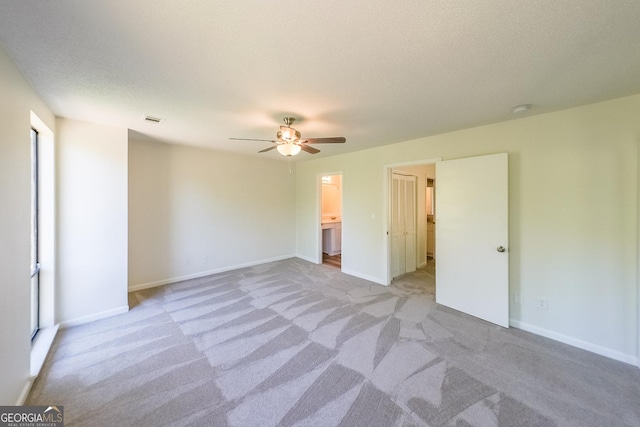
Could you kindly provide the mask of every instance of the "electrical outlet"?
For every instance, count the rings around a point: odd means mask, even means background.
[[[203,264],[207,264],[208,262],[208,255],[207,257],[206,255],[202,257],[202,262]]]
[[[184,261],[184,265],[189,265],[191,261],[190,258],[191,257],[185,257],[183,263]]]
[[[548,300],[545,298],[538,298],[536,301],[536,307],[543,310],[548,310]]]
[[[514,291],[512,294],[512,299],[514,304],[522,304],[521,295],[519,291]]]

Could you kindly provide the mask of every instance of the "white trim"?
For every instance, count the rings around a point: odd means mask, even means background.
[[[308,259],[312,262],[316,264],[322,264],[323,260],[322,248],[323,240],[321,218],[322,220],[322,177],[326,174],[318,173],[316,176],[316,189],[315,200],[316,204],[315,211],[315,217],[314,221],[316,234],[315,254],[315,260]]]
[[[161,286],[181,281],[203,277],[224,272],[258,265],[291,258],[295,257],[297,256],[293,254],[281,256],[244,263],[215,269],[171,278],[163,279],[156,281],[132,285],[128,286],[128,292],[133,292],[155,287]]]
[[[32,343],[32,346],[30,354],[30,375],[26,382],[26,383],[16,402],[16,406],[20,406],[24,405],[34,383],[39,374],[57,333],[59,325],[55,325],[53,326],[39,329],[37,334]]]
[[[295,257],[296,257],[314,264],[318,265],[322,263],[323,262],[316,262],[318,261],[314,258],[299,254],[296,254]]]
[[[597,354],[619,361],[633,365],[638,365],[638,358],[632,355],[627,354],[601,346],[584,341],[562,334],[558,333],[526,323],[514,319],[510,319],[509,324],[513,327],[538,335],[558,341],[571,346],[575,347]]]
[[[21,392],[15,405],[18,406],[22,406],[24,405],[33,385],[35,380],[35,377],[29,377],[26,382]]]
[[[342,273],[350,275],[359,278],[376,283],[377,284],[385,286],[388,286],[383,279],[370,276],[366,275],[350,270],[342,269]]]
[[[636,215],[637,215],[636,222],[636,286],[637,290],[636,295],[636,361],[636,366],[640,369],[640,227],[637,226],[640,224],[640,197],[637,198]],[[637,145],[636,151],[638,163],[636,164],[640,164],[640,139]],[[640,168],[637,168],[637,177],[636,188],[640,188]]]
[[[403,162],[388,164],[384,165],[384,168],[394,168],[410,166],[417,166],[436,163],[442,161],[444,157],[437,157],[433,158]]]
[[[38,376],[55,338],[59,325],[53,325],[55,326],[40,329],[37,333],[32,343],[30,355],[30,375],[34,378]]]
[[[40,269],[39,298],[39,328],[48,328],[55,325],[56,266],[56,164],[55,160],[56,152],[54,134],[51,130],[34,112],[30,111],[30,124],[38,133],[38,189],[38,244]]]
[[[72,326],[80,325],[98,320],[125,313],[129,311],[129,307],[130,306],[126,305],[109,310],[73,319],[61,322],[59,327],[63,329]]]

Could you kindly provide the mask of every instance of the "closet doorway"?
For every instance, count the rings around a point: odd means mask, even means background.
[[[387,227],[387,240],[388,284],[395,279],[410,282],[412,286],[423,286],[428,293],[435,295],[435,259],[436,255],[435,236],[435,180],[435,159],[413,164],[391,165],[386,167],[388,185],[387,190],[387,210],[388,214]]]
[[[417,213],[417,176],[405,173],[400,170],[393,170],[391,181],[391,198],[390,202],[391,208],[391,272],[392,278],[415,271],[417,263],[417,235],[416,231],[417,225],[416,221]]]

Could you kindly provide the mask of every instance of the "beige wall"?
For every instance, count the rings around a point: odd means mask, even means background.
[[[295,177],[287,162],[228,154],[197,148],[144,141],[131,140],[129,147],[129,288],[141,288],[272,260],[295,256]]]
[[[632,363],[637,363],[638,317],[637,277],[638,273],[638,148],[640,95],[532,117],[429,137],[364,151],[297,163],[297,253],[304,258],[311,258],[317,245],[314,219],[316,174],[328,170],[342,170],[345,184],[343,195],[343,270],[384,284],[386,275],[385,240],[384,165],[437,158],[450,159],[502,152],[509,152],[510,290],[521,297],[522,304],[511,304],[511,320],[519,327]],[[535,298],[548,298],[548,311],[535,307]]]
[[[0,289],[3,296],[0,301],[0,405],[13,405],[17,403],[26,386],[30,368],[30,295],[29,291],[30,227],[30,145],[31,111],[35,112],[51,130],[55,129],[55,120],[53,115],[40,99],[9,58],[4,48],[0,45],[0,130]]]
[[[68,324],[81,323],[128,310],[127,290],[127,175],[128,137],[126,129],[103,126],[72,120],[58,118],[57,123],[57,146],[58,228],[57,251],[58,293],[56,301],[56,318],[59,322]]]

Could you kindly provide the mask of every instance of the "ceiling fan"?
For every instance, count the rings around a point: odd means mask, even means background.
[[[286,126],[281,126],[276,136],[276,140],[257,139],[245,138],[229,138],[233,140],[264,141],[276,144],[260,151],[258,153],[266,152],[275,149],[283,156],[293,156],[298,154],[301,150],[311,154],[315,154],[321,151],[307,144],[330,143],[345,143],[346,139],[342,137],[308,138],[301,138],[300,132],[291,127],[296,118],[291,117],[284,117],[283,120]]]

